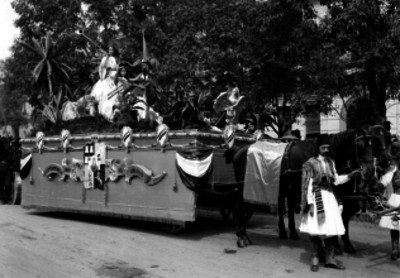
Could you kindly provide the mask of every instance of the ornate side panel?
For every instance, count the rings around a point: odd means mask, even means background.
[[[184,186],[176,172],[175,161],[175,150],[171,148],[163,151],[147,143],[153,140],[143,139],[141,145],[149,147],[143,148],[133,148],[128,152],[113,141],[101,140],[107,147],[105,158],[97,158],[95,149],[90,154],[85,148],[87,142],[73,142],[74,148],[70,148],[68,152],[64,152],[63,148],[59,148],[55,144],[47,143],[42,151],[35,150],[33,153],[31,173],[23,182],[22,199],[22,206],[30,208],[47,208],[88,213],[98,213],[116,215],[126,215],[133,218],[178,223],[195,220],[195,209],[196,203],[195,194]],[[94,177],[92,186],[88,186],[88,176]],[[100,182],[103,168],[104,172],[103,177],[104,183]]]

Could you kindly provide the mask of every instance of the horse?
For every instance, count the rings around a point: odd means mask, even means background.
[[[343,249],[345,253],[352,254],[356,253],[356,250],[351,242],[349,235],[349,222],[354,215],[364,212],[368,209],[373,211],[376,204],[372,204],[375,200],[377,179],[389,165],[390,157],[388,147],[390,144],[390,134],[383,126],[375,125],[368,128],[368,137],[370,140],[369,145],[371,143],[373,164],[375,165],[375,172],[373,177],[369,177],[358,181],[354,181],[352,186],[345,184],[334,187],[334,191],[341,201],[343,205],[342,218],[345,229],[345,234],[341,236],[342,241],[344,245]],[[332,150],[336,163],[337,170],[339,174],[350,172],[358,167],[357,163],[354,159],[349,161],[343,153],[343,149],[337,148]],[[338,242],[336,240],[335,253],[341,253],[342,251]],[[358,161],[362,160],[366,161],[372,157],[366,158],[354,157]]]
[[[294,217],[296,207],[300,207],[301,193],[301,178],[302,166],[304,162],[317,153],[317,140],[315,138],[296,142],[289,144],[282,161],[281,172],[281,177],[279,187],[278,207],[279,225],[279,237],[283,239],[287,238],[284,220],[285,210],[285,201],[287,201],[290,238],[294,239],[298,239]],[[330,135],[324,134],[318,136],[329,136],[332,149],[332,158],[339,164],[351,165],[356,168],[361,168],[361,179],[366,180],[374,178],[375,174],[375,168],[373,156],[373,141],[367,130],[349,130]],[[247,161],[247,152],[250,145],[242,147],[233,147],[225,152],[226,163],[233,163],[235,178],[241,185],[233,196],[235,207],[237,226],[237,243],[238,247],[244,247],[252,243],[247,235],[244,218],[244,209],[243,192]],[[338,170],[339,175],[345,173]]]

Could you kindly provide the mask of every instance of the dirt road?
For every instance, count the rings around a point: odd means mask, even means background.
[[[235,237],[233,229],[223,222],[218,214],[204,211],[183,235],[168,235],[155,223],[101,217],[49,212],[43,213],[24,209],[19,206],[0,206],[0,277],[13,278],[22,278],[39,277],[43,278],[98,277],[124,278],[133,277],[169,277],[178,278],[199,277],[203,278],[246,277],[400,277],[400,260],[396,262],[390,261],[388,253],[390,249],[389,232],[378,228],[371,224],[352,222],[352,237],[360,252],[353,256],[345,255],[338,257],[348,268],[344,271],[327,269],[322,267],[317,274],[309,271],[308,241],[306,235],[301,235],[302,239],[297,241],[282,241],[277,238],[276,225],[276,217],[257,214],[251,219],[249,233],[255,244],[247,248],[239,250],[235,245]]]

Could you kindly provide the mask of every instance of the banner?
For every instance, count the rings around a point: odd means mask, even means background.
[[[84,173],[85,171],[84,185],[85,189],[93,189],[97,188],[103,190],[104,190],[104,187],[106,179],[105,171],[106,149],[106,145],[103,143],[86,143],[84,150]]]

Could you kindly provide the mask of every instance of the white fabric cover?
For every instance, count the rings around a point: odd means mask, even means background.
[[[209,156],[202,160],[193,160],[187,159],[183,157],[177,153],[176,156],[177,162],[179,167],[187,174],[196,177],[202,177],[207,171],[212,161],[213,156],[212,152]]]
[[[258,141],[249,147],[247,155],[247,163],[244,188],[244,200],[251,203],[270,205],[278,205],[278,200],[281,167],[281,163],[287,143],[275,143],[262,141]]]

